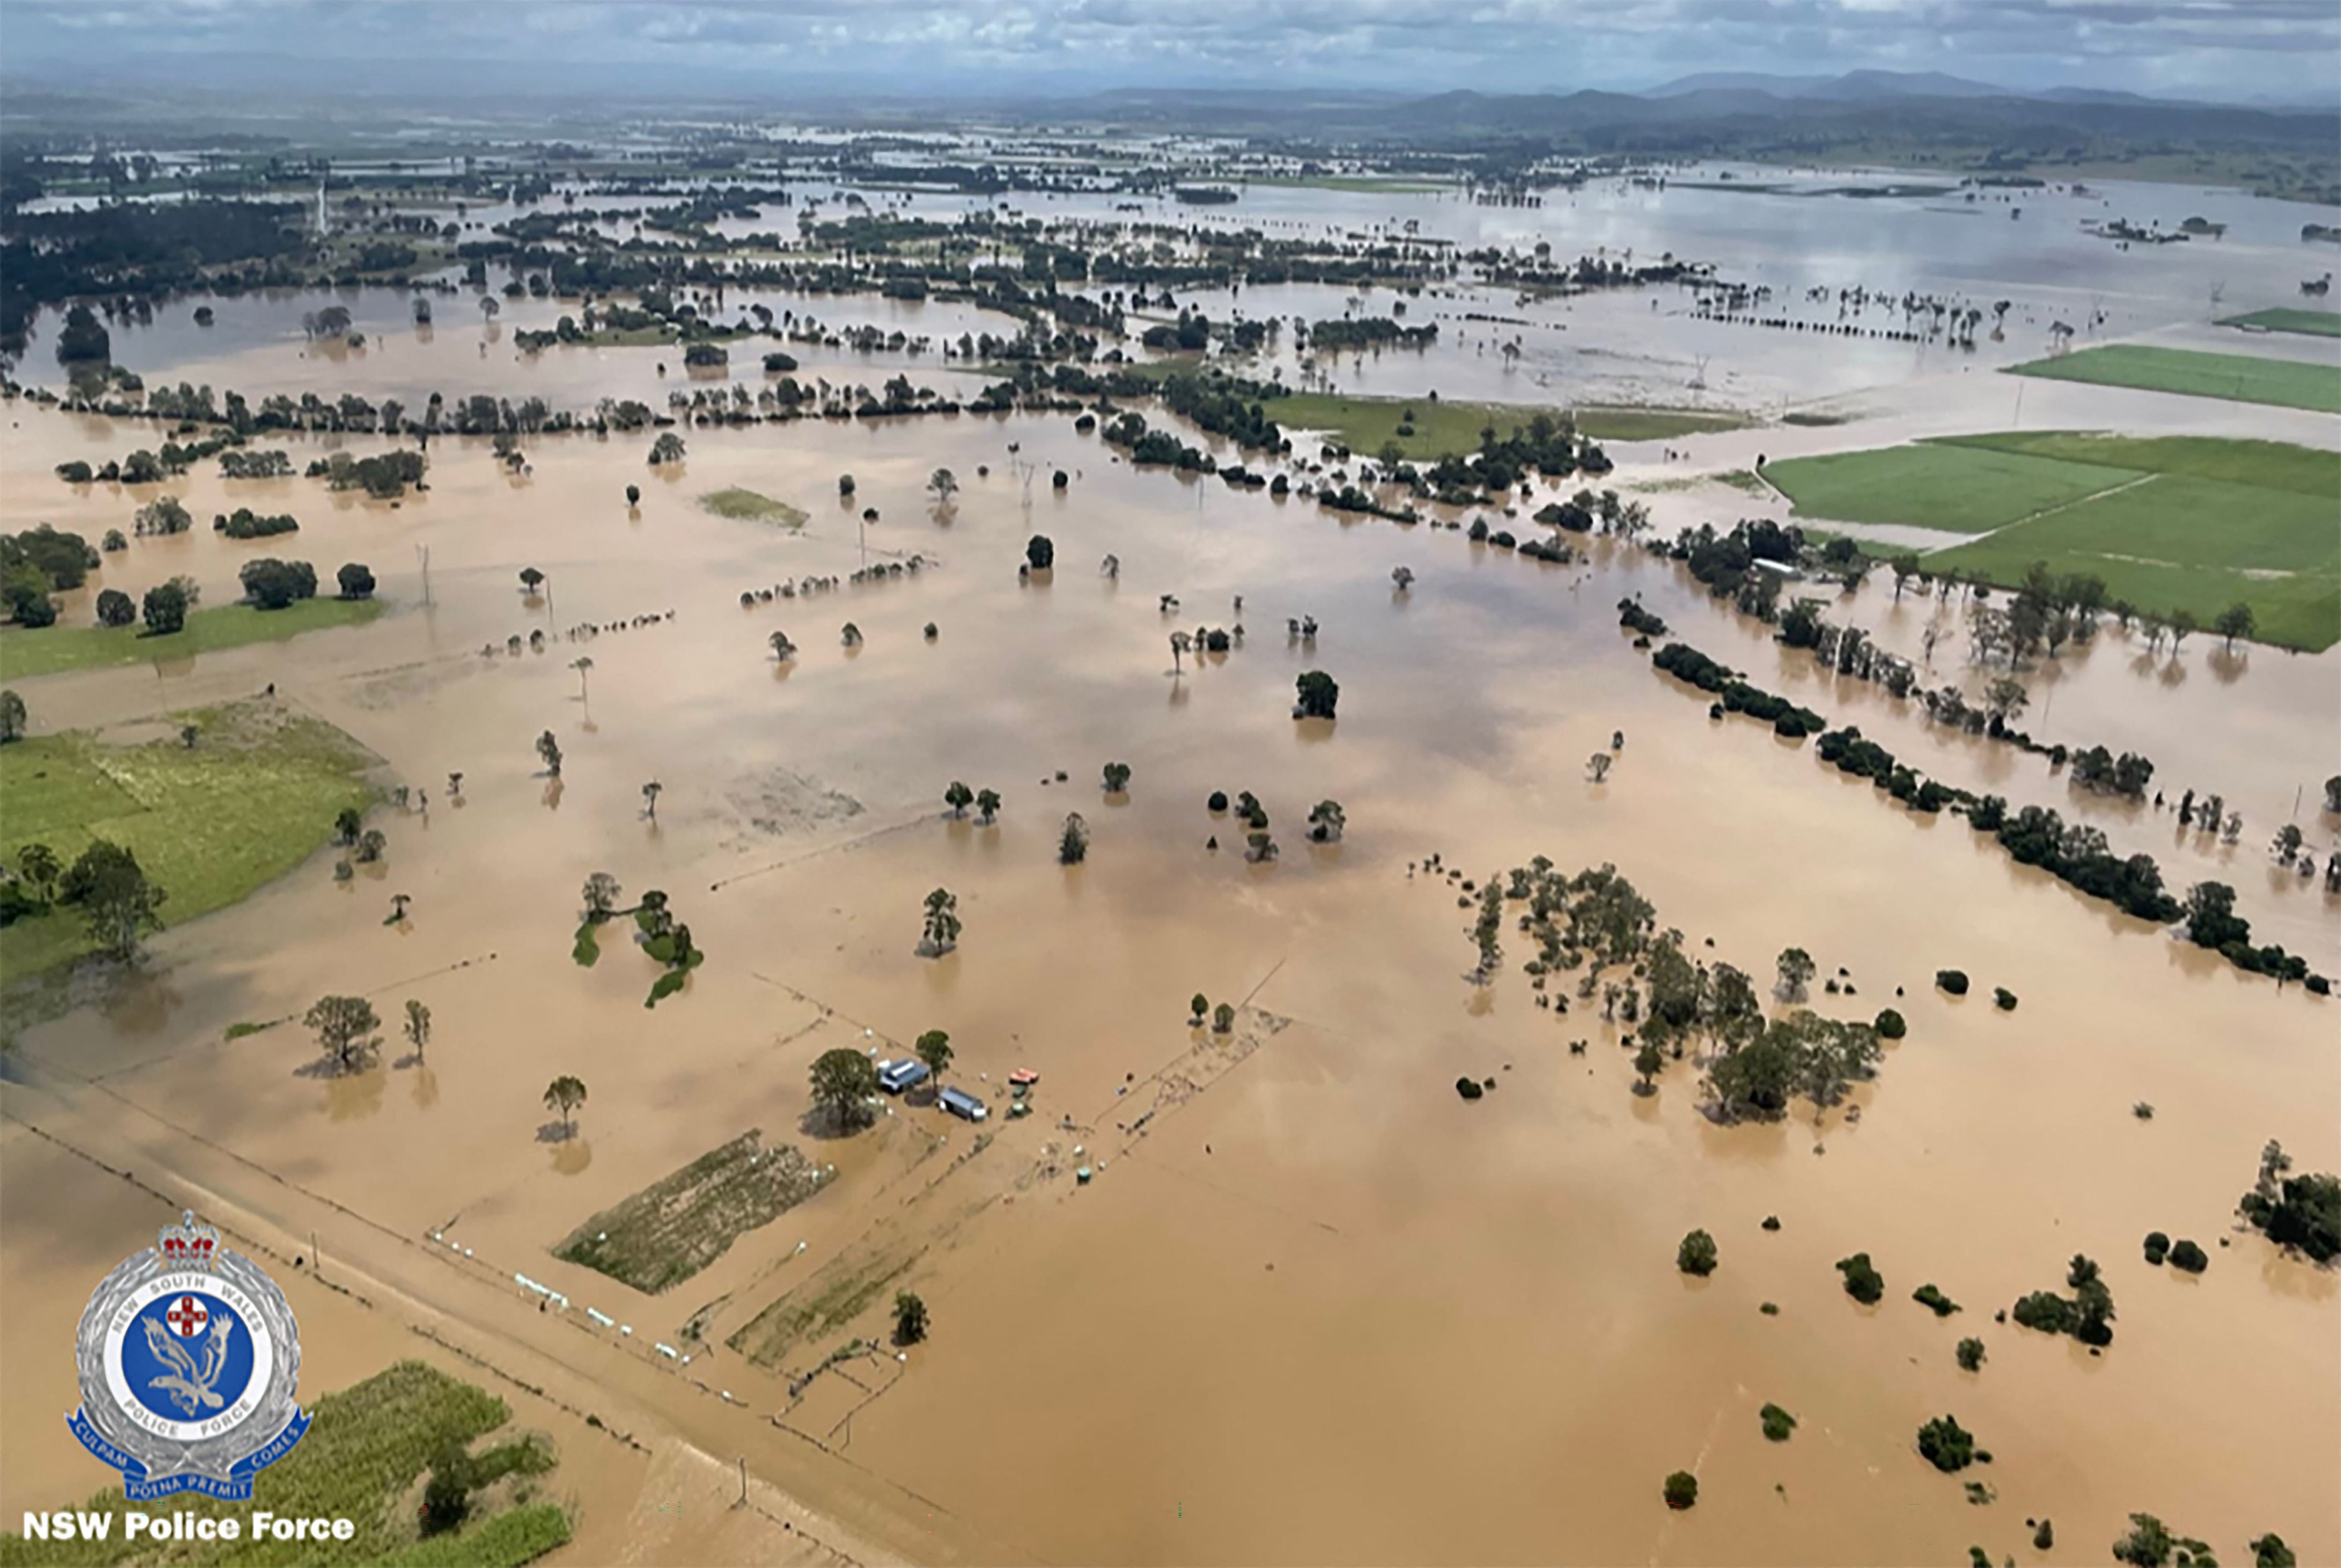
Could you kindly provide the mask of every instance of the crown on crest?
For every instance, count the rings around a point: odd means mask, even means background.
[[[167,1265],[208,1267],[218,1248],[218,1233],[213,1227],[197,1223],[192,1211],[183,1211],[183,1222],[162,1227],[159,1233],[158,1253]]]

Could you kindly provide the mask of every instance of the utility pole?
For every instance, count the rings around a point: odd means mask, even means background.
[[[739,1457],[738,1462],[741,1487],[738,1506],[746,1506],[748,1500],[748,1490],[747,1474],[744,1455]]]
[[[417,544],[414,548],[422,574],[423,584],[423,602],[428,607],[433,604],[429,575],[429,548],[427,544]]]

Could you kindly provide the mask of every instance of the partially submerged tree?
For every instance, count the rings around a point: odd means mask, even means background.
[[[920,1343],[927,1336],[930,1323],[928,1310],[921,1298],[913,1293],[902,1292],[895,1298],[893,1310],[895,1343],[903,1346]]]
[[[925,1065],[939,1085],[945,1070],[952,1059],[954,1054],[946,1032],[938,1029],[926,1031],[917,1037],[913,1046],[915,1055]]]
[[[1111,794],[1121,794],[1126,793],[1132,770],[1127,763],[1111,762],[1102,766],[1102,783],[1105,793]]]
[[[836,1047],[816,1057],[810,1069],[811,1095],[814,1107],[827,1116],[836,1130],[848,1131],[871,1124],[876,1118],[872,1104],[879,1090],[876,1069],[868,1056],[850,1047]]]
[[[159,909],[167,897],[165,891],[149,880],[132,850],[102,839],[94,839],[62,878],[62,897],[81,906],[87,934],[102,950],[116,959],[126,961],[137,956],[144,933],[160,928]]]
[[[992,824],[1003,803],[1002,798],[996,790],[987,787],[977,792],[974,802],[979,816],[980,824],[988,826]]]
[[[573,1112],[588,1099],[588,1090],[582,1080],[573,1075],[563,1074],[553,1079],[548,1085],[542,1098],[543,1104],[562,1117],[563,1139],[573,1138]]]
[[[961,930],[961,924],[956,913],[957,900],[948,890],[938,887],[925,898],[921,949],[928,956],[938,956],[952,949]]]
[[[1298,699],[1293,711],[1294,718],[1331,720],[1335,718],[1339,694],[1338,684],[1330,675],[1319,671],[1311,671],[1298,676],[1296,683]]]
[[[589,875],[583,886],[582,898],[587,918],[596,922],[607,919],[616,909],[623,894],[622,885],[614,876],[605,872],[597,871]]]
[[[336,1072],[349,1072],[364,1067],[379,1044],[374,1034],[380,1026],[380,1020],[370,1002],[362,996],[329,995],[320,998],[304,1014],[304,1024],[316,1034],[319,1048]]]
[[[546,772],[553,777],[559,778],[562,774],[563,753],[554,734],[549,729],[542,733],[535,743],[535,751],[544,764]]]
[[[966,809],[975,799],[974,792],[963,782],[953,780],[947,787],[942,797],[955,820],[964,817]]]
[[[1317,804],[1309,813],[1310,836],[1313,842],[1321,844],[1337,843],[1341,840],[1346,827],[1346,815],[1339,802],[1328,798]]]
[[[405,1003],[403,1032],[418,1061],[422,1060],[432,1034],[432,1012],[428,1005],[417,999],[409,998]]]
[[[1718,1262],[1718,1249],[1711,1234],[1703,1229],[1695,1229],[1686,1234],[1679,1246],[1677,1262],[1679,1270],[1685,1273],[1703,1277],[1712,1273]]]
[[[1090,838],[1085,820],[1079,812],[1068,814],[1061,827],[1058,853],[1061,864],[1072,865],[1084,864],[1089,846]]]
[[[1800,947],[1789,947],[1778,955],[1776,992],[1781,1000],[1793,1003],[1804,1000],[1809,982],[1817,972],[1817,966],[1809,954]]]

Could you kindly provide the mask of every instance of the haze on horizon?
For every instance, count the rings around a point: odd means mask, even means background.
[[[2341,8],[2325,0],[1496,0],[1461,6],[1441,0],[6,0],[0,65],[16,90],[173,80],[192,90],[423,95],[479,90],[500,76],[516,95],[584,90],[632,97],[754,94],[951,100],[1011,93],[1081,94],[1116,87],[1294,87],[1431,93],[1463,87],[1499,93],[1645,90],[1692,73],[1938,72],[2022,91],[2077,87],[2238,103],[2330,105],[2341,78]]]

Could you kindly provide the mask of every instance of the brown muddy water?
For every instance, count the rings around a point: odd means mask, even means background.
[[[121,722],[276,685],[433,792],[429,816],[384,807],[385,871],[336,886],[325,856],[237,907],[164,934],[139,984],[29,1034],[0,1094],[8,1114],[293,1246],[312,1230],[376,1303],[304,1315],[316,1389],[364,1374],[429,1327],[641,1436],[654,1456],[583,1497],[573,1561],[763,1562],[769,1535],[662,1531],[650,1490],[715,1483],[743,1455],[777,1519],[921,1561],[1917,1563],[2029,1552],[2027,1517],[2053,1516],[2061,1553],[2091,1559],[2141,1510],[2229,1553],[2275,1529],[2308,1562],[2341,1561],[2341,1278],[2277,1256],[2231,1216],[2270,1136],[2312,1170],[2341,1163],[2341,1079],[2329,1004],[2250,977],[2015,864],[1954,819],[1925,821],[1658,677],[1615,627],[1614,602],[1637,591],[1687,639],[1957,783],[2057,805],[2159,857],[2174,884],[2221,875],[2259,930],[2335,967],[2335,908],[2258,867],[2296,789],[2320,859],[2336,826],[2313,812],[2336,748],[2336,661],[2260,651],[2219,669],[2198,637],[2168,680],[2110,635],[2057,668],[2048,738],[2145,746],[2171,784],[2220,790],[2246,817],[2236,849],[2172,848],[2167,820],[2079,801],[2037,759],[1929,732],[1913,706],[1822,679],[1691,591],[1670,564],[1602,544],[1573,568],[1128,465],[1058,418],[699,432],[679,473],[646,470],[642,440],[545,440],[523,480],[455,443],[434,451],[431,492],[395,506],[327,497],[311,482],[175,481],[197,517],[245,504],[302,516],[291,541],[142,540],[103,579],[133,591],[186,570],[220,603],[250,553],[370,562],[393,611],[373,624],[192,661],[23,682],[37,727]],[[1847,1109],[1718,1129],[1679,1063],[1647,1100],[1599,1016],[1539,1011],[1517,968],[1479,991],[1457,893],[1408,866],[1434,851],[1475,878],[1531,858],[1619,865],[1698,952],[1764,975],[1792,944],[1858,987],[1824,1011],[1903,1010],[1911,1029]],[[7,1360],[39,1397],[7,1402],[3,1511],[63,1500],[104,1480],[64,1433],[67,1325],[103,1269],[152,1234],[111,1179],[14,1124],[5,1143]],[[548,1255],[579,1221],[752,1126],[838,1167],[837,1182],[657,1299]],[[977,1131],[911,1104],[850,1139],[803,1127],[806,1064],[838,1044],[892,1053],[936,1026],[959,1048],[952,1076],[1004,1108]],[[59,486],[49,465],[151,444],[151,431],[15,408],[0,468],[6,525],[124,526],[141,496]],[[615,939],[590,971],[570,961],[579,884],[595,869],[665,892],[710,957],[680,995],[643,1010],[655,966]],[[287,1018],[328,991],[433,1006],[429,1059],[323,1081],[296,1024],[224,1042],[227,1024]],[[773,1358],[800,1373],[918,1290],[934,1334],[790,1387],[726,1343],[784,1293],[834,1304],[869,1278],[866,1305]],[[2105,1354],[1991,1322],[1993,1311],[2059,1282],[2075,1251],[2100,1259],[2120,1314]],[[922,553],[919,575],[742,610],[739,590],[856,566],[862,505],[871,560]],[[1996,1460],[1954,1479],[1917,1456],[1918,1425],[1953,1413]],[[806,508],[801,534],[704,514],[695,498],[738,484]],[[1206,794],[1254,790],[1283,854],[1252,866]],[[1913,651],[1928,611],[1872,584],[1842,610]],[[953,889],[966,931],[942,959],[914,952],[923,894]],[[1171,675],[1170,630],[1242,622],[1244,644]],[[1320,667],[1342,684],[1337,725],[1290,720],[1293,677]],[[954,777],[1006,795],[997,827],[947,821],[939,795]],[[2138,1240],[2157,1228],[2211,1251],[2200,1279],[2144,1264]],[[539,1094],[561,1073],[589,1084],[573,1141],[553,1135]],[[1247,1005],[1233,1043],[1186,1029],[1194,992]],[[1852,1303],[1831,1264],[1865,1250],[1888,1282],[1881,1306]],[[1753,509],[1737,495],[1660,494],[1662,525]],[[1672,1249],[1696,1225],[1721,1246],[1712,1279],[1678,1274]],[[538,1310],[519,1272],[634,1330]],[[1308,844],[1307,808],[1330,796],[1348,808],[1345,844]],[[1055,864],[1058,824],[1078,809],[1094,835],[1086,865]],[[1005,1120],[1005,1074],[1041,1072],[1037,1115]],[[1670,1514],[1658,1486],[1677,1467],[1699,1474],[1698,1507]],[[565,628],[672,611],[674,619],[572,643]],[[1031,533],[1055,540],[1056,571],[1019,583]],[[922,493],[939,464],[965,486],[948,518]],[[1908,1298],[1931,1281],[1966,1309],[1940,1321]],[[551,727],[568,756],[556,786],[530,748]],[[1786,1445],[1758,1431],[1768,1401],[1802,1422]],[[1620,728],[1628,744],[1603,785],[1584,764]],[[1101,794],[1101,765],[1132,765],[1127,799]],[[1975,977],[1965,1000],[1933,991],[1940,966]],[[1989,1350],[1974,1375],[1951,1353],[1970,1333]],[[1028,503],[1009,444],[1041,466]]]

